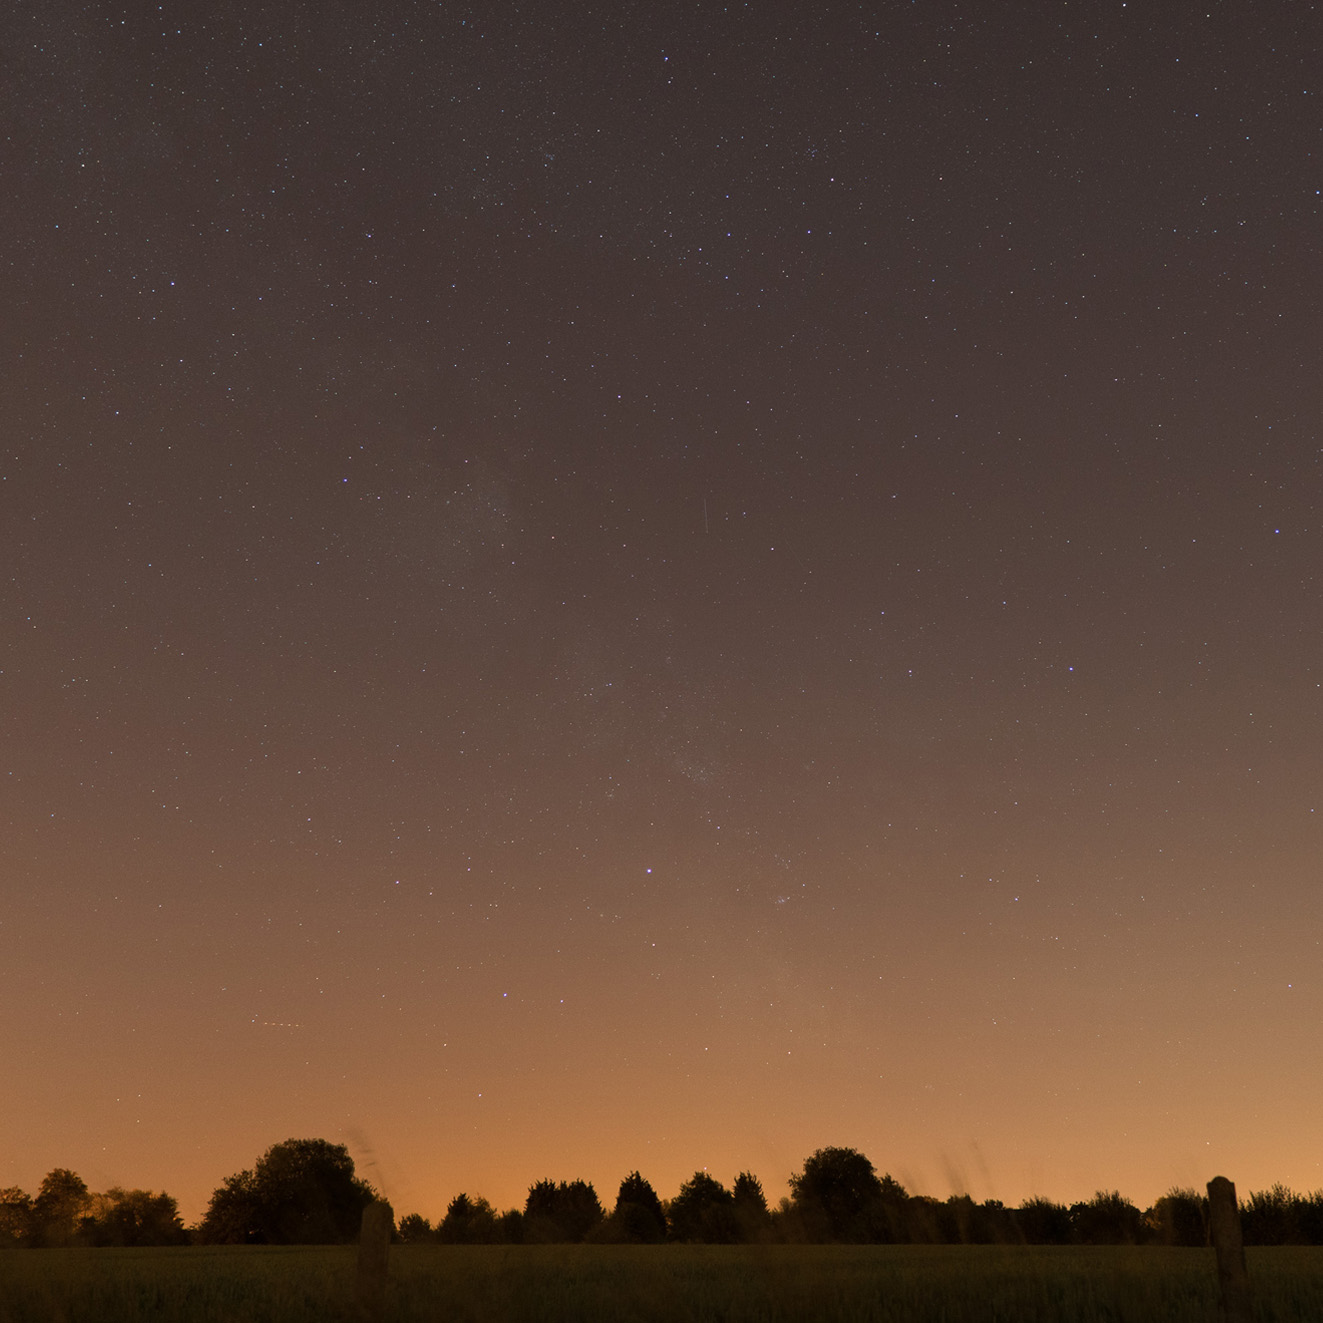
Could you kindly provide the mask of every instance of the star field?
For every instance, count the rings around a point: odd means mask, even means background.
[[[73,1166],[92,1184],[168,1188],[194,1218],[219,1180],[289,1134],[346,1142],[398,1209],[436,1215],[461,1188],[510,1206],[542,1175],[613,1185],[632,1169],[668,1194],[697,1167],[759,1173],[771,1196],[810,1150],[846,1143],[921,1192],[1073,1199],[1116,1187],[1141,1201],[1226,1168],[1243,1188],[1318,1186],[1320,606],[1320,110],[1318,10],[1101,4],[817,6],[427,5],[125,8],[60,0],[4,17],[0,480],[0,1015],[9,1134],[0,1183],[34,1188],[52,1166]]]

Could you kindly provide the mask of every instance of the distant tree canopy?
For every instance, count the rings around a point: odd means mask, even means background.
[[[729,1189],[707,1171],[696,1171],[668,1203],[636,1169],[623,1177],[609,1218],[590,1182],[542,1180],[530,1187],[524,1208],[497,1212],[484,1197],[457,1194],[436,1226],[415,1213],[401,1219],[397,1234],[402,1243],[499,1244],[574,1242],[614,1243],[701,1242],[994,1243],[1200,1246],[1208,1243],[1208,1200],[1195,1190],[1172,1188],[1143,1213],[1117,1191],[1098,1191],[1092,1199],[1067,1205],[1030,1197],[1015,1208],[957,1193],[944,1200],[908,1192],[889,1175],[878,1176],[872,1162],[854,1148],[830,1147],[816,1150],[790,1179],[791,1195],[770,1210],[762,1185],[751,1172],[740,1172]],[[0,1188],[0,1250],[23,1247],[167,1246],[188,1243],[342,1243],[357,1240],[363,1210],[376,1194],[356,1173],[347,1148],[318,1139],[289,1140],[269,1148],[250,1169],[228,1176],[214,1192],[201,1225],[186,1231],[173,1196],[119,1186],[94,1194],[76,1172],[60,1167],[48,1172],[35,1196],[17,1187]],[[1279,1184],[1241,1199],[1241,1220],[1245,1245],[1323,1245],[1323,1189],[1303,1196]]]
[[[538,1243],[579,1242],[604,1218],[604,1211],[594,1187],[581,1180],[556,1184],[550,1180],[543,1180],[531,1186],[525,1204],[523,1224],[525,1239]]]
[[[0,1189],[0,1248],[30,1247],[47,1248],[114,1246],[166,1246],[188,1243],[189,1237],[180,1220],[176,1200],[167,1194],[115,1187],[101,1194],[92,1194],[82,1179],[67,1169],[55,1169],[45,1177],[35,1200],[19,1188]]]
[[[169,1194],[115,1187],[105,1193],[92,1196],[92,1215],[83,1222],[83,1242],[97,1246],[146,1247],[188,1244],[190,1238],[181,1221],[176,1200]]]
[[[203,1243],[334,1244],[357,1240],[363,1210],[376,1196],[370,1185],[356,1177],[353,1161],[346,1147],[318,1139],[290,1139],[267,1150],[252,1169],[231,1176],[214,1192],[198,1233]]]
[[[736,1218],[733,1195],[720,1182],[704,1171],[698,1171],[684,1184],[668,1208],[671,1236],[676,1241],[698,1241],[712,1243],[734,1243],[742,1239],[739,1222]]]
[[[1140,1244],[1145,1238],[1143,1216],[1138,1208],[1118,1192],[1098,1191],[1092,1200],[1071,1206],[1070,1213],[1075,1238],[1085,1243],[1101,1245]]]

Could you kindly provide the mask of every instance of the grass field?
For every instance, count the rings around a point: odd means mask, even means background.
[[[1208,1323],[1218,1315],[1213,1258],[1211,1250],[936,1246],[620,1247],[395,1247],[392,1252],[386,1323],[670,1323],[786,1323],[818,1319],[828,1323],[994,1323],[1092,1323],[1096,1320]],[[197,1248],[159,1250],[10,1251],[0,1254],[0,1323],[325,1323],[352,1319],[353,1248]],[[1323,1320],[1323,1248],[1249,1250],[1257,1320]]]

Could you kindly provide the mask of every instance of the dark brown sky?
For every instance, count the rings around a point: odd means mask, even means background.
[[[1244,1188],[1320,1185],[1320,567],[1321,45],[1315,4],[514,5],[168,5],[147,11],[55,0],[2,18],[0,560],[0,1183],[32,1188],[57,1164],[106,1185],[166,1187],[196,1217],[218,1181],[290,1135],[344,1140],[400,1210],[437,1214],[461,1188],[510,1206],[541,1176],[591,1178],[606,1198],[634,1167],[668,1195],[696,1168],[756,1171],[773,1194],[814,1147],[850,1144],[921,1193],[1074,1199],[1114,1186],[1141,1201],[1224,1170]]]

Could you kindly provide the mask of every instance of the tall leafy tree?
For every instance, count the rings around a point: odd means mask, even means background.
[[[34,1214],[32,1197],[18,1187],[0,1188],[0,1249],[30,1245],[34,1232]]]
[[[707,1172],[697,1171],[682,1187],[668,1209],[672,1238],[676,1240],[718,1243],[732,1243],[741,1239],[739,1223],[736,1219],[733,1194]]]
[[[495,1213],[488,1201],[480,1196],[471,1198],[467,1194],[459,1193],[451,1202],[436,1234],[438,1241],[450,1244],[486,1244],[495,1242],[498,1237],[498,1225]]]
[[[637,1170],[622,1179],[613,1213],[621,1237],[628,1242],[657,1243],[666,1239],[667,1221],[660,1199],[651,1185]]]
[[[589,1183],[579,1180],[557,1183],[543,1179],[530,1188],[524,1211],[524,1235],[529,1240],[537,1242],[578,1242],[604,1218],[604,1211],[594,1187]]]
[[[83,1218],[88,1214],[91,1204],[91,1196],[85,1181],[69,1169],[53,1169],[43,1180],[33,1206],[34,1241],[44,1247],[64,1247],[74,1244]]]
[[[761,1182],[750,1172],[741,1172],[735,1179],[732,1189],[734,1215],[740,1227],[742,1240],[755,1240],[765,1233],[771,1223],[771,1216]]]
[[[802,1211],[812,1238],[845,1241],[870,1241],[884,1238],[886,1221],[882,1211],[884,1196],[903,1201],[904,1189],[889,1176],[880,1181],[872,1163],[862,1154],[851,1148],[829,1147],[818,1150],[805,1161],[803,1171],[791,1177],[790,1183],[796,1204]]]
[[[201,1239],[213,1243],[321,1244],[352,1242],[359,1234],[363,1209],[376,1197],[372,1187],[355,1176],[353,1161],[346,1147],[318,1139],[290,1140],[273,1146],[258,1161],[254,1169],[231,1176],[214,1192],[201,1228]]]

